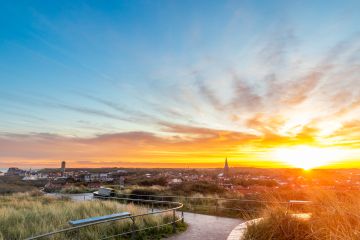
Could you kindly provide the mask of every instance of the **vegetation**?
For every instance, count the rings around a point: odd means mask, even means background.
[[[275,187],[280,185],[274,180],[270,179],[255,179],[257,180],[251,179],[239,178],[235,178],[231,180],[231,183],[235,185],[239,185],[245,187],[254,186],[254,185],[258,186]]]
[[[132,181],[134,182],[138,185],[145,186],[155,186],[153,185],[162,186],[166,186],[167,184],[167,179],[164,177],[159,177],[157,178],[144,179],[140,179],[137,181]]]
[[[223,194],[225,191],[225,189],[217,184],[201,181],[197,182],[184,182],[180,184],[173,185],[172,189],[171,187],[171,192],[176,195],[182,195],[187,196],[190,194],[200,193],[201,194]]]
[[[330,192],[312,192],[307,195],[314,202],[306,208],[293,210],[281,205],[269,205],[262,214],[263,220],[249,227],[244,240],[267,240],[269,239],[284,240],[292,239],[297,240],[323,240],[332,239],[351,240],[360,239],[360,206],[359,202],[360,192],[351,192],[342,193]],[[311,219],[304,219],[292,216],[291,213],[301,211],[311,213]]]
[[[60,193],[67,194],[74,194],[85,193],[89,193],[93,192],[98,189],[87,188],[89,187],[87,187],[82,185],[78,186],[73,185],[65,188],[62,188],[60,191]]]
[[[74,202],[66,198],[60,199],[41,195],[37,192],[25,193],[4,196],[0,197],[0,240],[11,239],[20,239],[64,228],[69,227],[68,222],[70,220],[81,219],[93,216],[98,216],[110,214],[117,212],[129,212],[134,215],[148,212],[147,207],[136,206],[132,204],[124,205],[114,201],[94,201]],[[87,239],[99,239],[107,235],[112,235],[131,230],[131,220],[123,220],[115,222],[92,226],[80,230],[57,235],[50,239],[74,239],[78,240]],[[165,213],[160,215],[159,214],[146,216],[141,218],[136,218],[136,228],[142,228],[167,223],[172,221],[172,213]],[[155,229],[137,233],[137,239],[157,239],[172,232],[172,225]],[[178,223],[180,229],[184,229],[185,225]]]
[[[213,194],[215,195],[220,194],[226,194],[226,190],[222,187],[214,183],[210,183],[201,181],[197,182],[185,182],[178,184],[172,185],[168,187],[157,185],[146,186],[134,185],[128,186],[125,190],[121,190],[115,187],[115,189],[118,189],[119,194],[129,194],[148,195],[152,195],[175,196],[190,196],[196,194],[210,195]],[[112,188],[114,186],[108,185]]]
[[[21,192],[25,192],[32,191],[37,189],[37,187],[41,187],[45,185],[46,181],[41,180],[31,181],[22,181],[22,178],[18,176],[0,176],[0,195],[7,194],[9,194]]]

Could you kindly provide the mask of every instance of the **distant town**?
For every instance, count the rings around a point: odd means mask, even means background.
[[[121,168],[95,168],[91,169],[71,168],[67,168],[65,161],[60,163],[58,168],[52,168],[36,170],[25,170],[14,167],[9,168],[7,172],[3,173],[0,172],[0,185],[2,180],[7,177],[14,177],[18,180],[40,188],[46,192],[90,192],[102,186],[114,186],[119,189],[123,189],[127,186],[139,185],[148,187],[156,185],[166,187],[187,184],[203,182],[222,189],[230,193],[245,194],[256,194],[271,190],[298,190],[310,188],[314,186],[326,189],[355,190],[360,190],[360,170],[356,169],[342,169],[316,170],[306,171],[299,169],[269,169],[247,168],[231,168],[229,159],[225,159],[224,168],[210,169],[192,169],[188,168],[178,169],[151,169]]]

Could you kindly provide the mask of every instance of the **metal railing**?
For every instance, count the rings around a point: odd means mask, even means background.
[[[189,197],[178,195],[164,195],[144,194],[140,194],[122,193],[117,194],[120,196],[128,196],[147,197],[149,201],[152,198],[156,198],[164,200],[165,199],[174,199],[172,198],[179,199],[202,199],[206,200],[206,199],[210,200],[214,200],[235,201],[248,202],[263,203],[268,203],[289,204],[289,203],[298,204],[311,203],[311,201],[301,200],[278,201],[271,201],[263,200],[249,199],[229,198],[224,198],[204,197]],[[139,198],[133,198],[136,200]]]
[[[85,228],[106,223],[112,223],[117,221],[126,220],[131,220],[131,231],[123,232],[109,236],[105,236],[99,239],[113,239],[113,238],[127,235],[131,235],[131,239],[135,239],[137,233],[139,232],[171,225],[173,226],[172,230],[176,233],[176,224],[180,221],[184,223],[184,215],[183,211],[181,211],[181,215],[177,217],[177,213],[183,206],[183,204],[179,202],[168,201],[150,200],[129,198],[111,197],[99,197],[98,195],[97,199],[123,201],[127,203],[138,203],[136,204],[144,203],[151,206],[151,212],[140,214],[132,215],[124,217],[114,218],[100,221],[62,229],[30,237],[24,240],[30,240],[43,239],[57,235],[63,233],[73,232]],[[172,212],[172,221],[167,223],[138,229],[136,229],[136,219],[139,218],[148,216],[153,215],[166,213],[167,212]],[[160,208],[154,209],[158,206],[162,207],[167,204],[169,208],[163,209]]]
[[[253,213],[258,212],[258,209],[253,206],[258,205],[258,208],[262,207],[269,204],[278,204],[287,206],[289,209],[293,208],[297,206],[303,206],[313,204],[311,201],[301,200],[276,201],[261,200],[253,199],[224,198],[204,197],[189,197],[178,195],[153,195],[142,194],[120,193],[119,196],[126,196],[135,197],[141,199],[156,200],[158,199],[162,201],[166,200],[169,201],[181,201],[186,208],[187,203],[198,208],[210,209],[214,209],[215,214],[219,210],[229,210],[241,212],[251,212]],[[251,206],[251,208],[240,208],[221,206],[225,202],[230,202],[247,204],[247,207]],[[188,200],[192,201],[197,200],[206,200],[213,201],[213,204],[204,206],[204,204],[199,204],[197,205],[187,201]]]

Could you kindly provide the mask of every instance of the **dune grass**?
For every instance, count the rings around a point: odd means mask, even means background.
[[[82,185],[80,186],[72,186],[64,188],[60,190],[60,193],[67,194],[72,194],[87,193],[91,193],[97,190],[97,189],[88,188],[88,187]]]
[[[23,193],[0,197],[0,240],[20,239],[68,227],[68,221],[90,217],[110,214],[118,212],[129,212],[133,215],[149,212],[146,207],[138,206],[131,204],[124,205],[114,201],[102,201],[98,200],[81,202],[75,202],[65,198],[59,199],[32,193]],[[87,239],[99,239],[102,237],[131,230],[131,220],[121,220],[115,222],[102,224],[85,228],[79,231],[70,232],[66,234],[59,234],[54,237],[46,239],[74,239],[78,240]],[[152,215],[140,218],[136,218],[136,228],[140,228],[158,225],[172,221],[172,213],[165,213],[160,215]],[[157,228],[137,234],[137,239],[157,239],[164,235],[172,232],[172,225],[160,228]]]
[[[258,223],[248,227],[244,240],[267,240],[269,239],[280,240],[355,240],[360,239],[360,192],[354,192],[339,193],[334,192],[308,192],[308,198],[314,203],[296,211],[301,211],[311,213],[311,219],[302,219],[291,216],[296,210],[284,205],[269,205],[262,214],[263,220]]]

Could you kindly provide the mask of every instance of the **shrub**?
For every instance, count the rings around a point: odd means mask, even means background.
[[[158,177],[160,178],[148,179],[142,180],[138,182],[139,185],[144,186],[152,186],[156,185],[161,186],[166,186],[167,184],[167,179],[164,177]]]
[[[224,188],[214,183],[204,182],[205,181],[201,181],[197,182],[184,182],[180,184],[172,186],[171,190],[174,194],[179,195],[187,195],[195,193],[206,194],[221,194],[225,192]]]
[[[93,189],[86,187],[82,185],[78,186],[71,186],[64,188],[60,190],[60,193],[70,194],[87,193],[95,191],[95,189]]]

